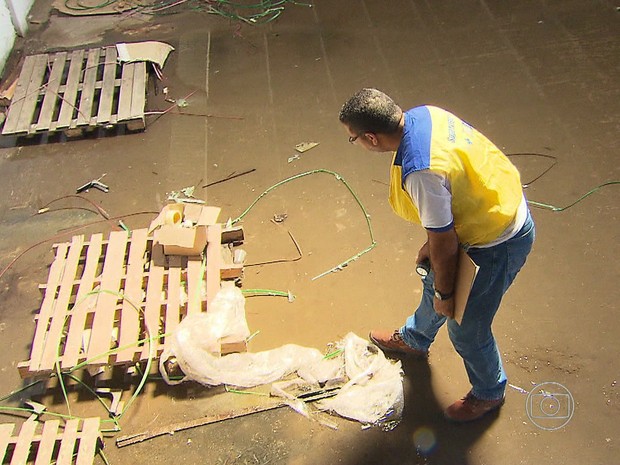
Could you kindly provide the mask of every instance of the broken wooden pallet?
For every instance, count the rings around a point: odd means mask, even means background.
[[[219,290],[221,279],[233,279],[241,276],[243,266],[223,263],[222,258],[222,240],[228,240],[219,223],[208,227],[207,232],[208,241],[204,257],[164,256],[161,245],[154,244],[146,229],[133,230],[130,238],[125,230],[111,232],[108,240],[104,240],[102,234],[93,234],[87,243],[84,236],[74,236],[70,242],[55,245],[55,258],[50,268],[47,284],[41,287],[43,294],[41,306],[36,318],[36,327],[29,360],[18,365],[21,376],[26,378],[47,376],[59,366],[62,371],[70,370],[83,362],[89,367],[107,365],[128,365],[157,356],[165,349],[166,335],[173,331],[182,319],[189,314],[206,311],[209,304]],[[152,342],[140,342],[150,338]]]
[[[48,465],[52,463],[59,465],[86,465],[93,464],[95,456],[102,444],[102,438],[100,430],[100,418],[77,419],[68,420],[62,429],[59,420],[49,420],[43,423],[29,420],[23,423],[17,436],[12,436],[16,425],[12,423],[0,424],[0,463],[20,464],[33,463],[37,465]]]
[[[76,135],[89,128],[124,125],[131,130],[140,130],[145,128],[144,112],[146,101],[146,62],[120,63],[117,59],[117,50],[115,46],[110,46],[70,52],[63,51],[54,53],[33,55],[25,58],[2,132],[3,135],[20,135],[63,132],[69,135]]]

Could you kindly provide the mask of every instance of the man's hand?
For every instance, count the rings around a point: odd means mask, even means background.
[[[434,273],[434,288],[444,294],[453,294],[455,287],[455,283],[456,271],[458,263],[458,239],[454,227],[449,230],[442,232],[434,232],[428,231],[428,250],[430,254],[431,263]],[[434,297],[434,308],[436,313],[450,318],[454,318],[454,297],[442,301]]]
[[[430,253],[429,244],[427,240],[419,250],[418,255],[416,259],[416,264],[420,264],[426,260],[430,260]]]
[[[434,309],[437,314],[445,316],[449,318],[454,318],[454,297],[446,300],[440,300],[434,297]]]

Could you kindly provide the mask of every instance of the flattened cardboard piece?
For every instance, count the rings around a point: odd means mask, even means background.
[[[459,247],[459,258],[455,288],[455,305],[454,318],[460,326],[462,321],[470,292],[479,269],[479,267],[469,256],[464,249]]]
[[[168,55],[174,50],[174,47],[164,42],[152,41],[143,41],[145,42],[127,43],[117,43],[116,45],[119,61],[124,62],[149,61],[158,64],[160,68],[163,68]]]
[[[165,255],[181,255],[190,256],[199,255],[203,252],[207,242],[207,227],[216,223],[221,209],[217,207],[176,203],[166,205],[157,217],[150,224],[149,233],[153,232],[154,242],[163,246]],[[184,221],[190,221],[195,225],[190,227],[183,226]]]

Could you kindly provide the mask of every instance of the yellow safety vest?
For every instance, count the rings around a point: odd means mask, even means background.
[[[514,219],[523,196],[519,172],[505,155],[483,135],[468,124],[445,110],[431,106],[421,106],[405,112],[405,125],[400,146],[394,156],[391,168],[389,202],[396,214],[413,223],[421,224],[419,210],[404,187],[405,177],[415,171],[428,169],[448,178],[452,196],[452,211],[455,229],[461,243],[470,246],[483,245],[497,239]]]

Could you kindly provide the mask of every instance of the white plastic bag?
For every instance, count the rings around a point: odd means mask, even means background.
[[[204,342],[200,347],[214,355],[219,355],[221,351],[221,340],[225,338],[234,341],[243,341],[250,335],[245,313],[245,299],[240,289],[232,283],[225,282],[215,296],[209,306],[208,312],[201,314],[188,316],[184,321],[191,317],[190,324],[199,326],[191,331]]]
[[[270,383],[295,372],[302,367],[311,365],[323,357],[320,351],[291,344],[267,351],[256,353],[237,353],[221,356],[221,340],[225,338],[232,340],[244,340],[250,335],[245,316],[245,298],[237,287],[231,285],[223,287],[216,295],[206,313],[192,314],[182,320],[168,340],[166,348],[160,357],[159,367],[162,375],[168,384],[176,384],[189,380],[212,386],[223,384],[245,387],[250,387]],[[164,364],[173,356],[185,375],[181,381],[173,381],[169,377]]]
[[[368,424],[383,426],[387,429],[395,427],[401,419],[404,401],[401,365],[400,361],[394,362],[385,358],[384,354],[373,345],[353,333],[348,333],[344,339],[344,348],[345,370],[349,380],[335,397],[329,398],[320,402],[321,408],[333,411],[344,417]]]
[[[220,289],[207,313],[191,314],[183,320],[168,339],[166,348],[160,358],[160,372],[168,384],[177,384],[188,379],[210,386],[224,384],[242,387],[250,387],[272,383],[296,372],[299,377],[294,383],[307,386],[307,390],[315,390],[327,385],[343,385],[336,396],[316,402],[321,409],[336,412],[340,416],[389,429],[397,425],[401,417],[404,403],[401,364],[387,359],[377,347],[352,333],[347,334],[344,339],[335,345],[343,351],[335,357],[327,358],[317,349],[288,344],[275,349],[256,353],[237,353],[221,356],[220,343],[222,338],[231,337],[241,340],[249,335],[245,314],[244,297],[238,288],[231,286]],[[165,368],[166,361],[174,356],[185,377],[180,381],[171,381]],[[301,413],[308,415],[307,405],[301,400],[285,394],[283,390],[276,389],[291,406]]]

